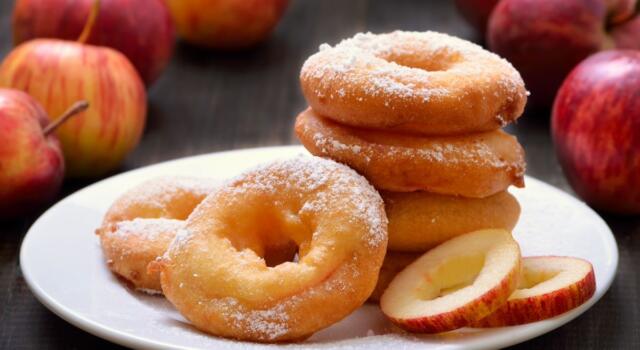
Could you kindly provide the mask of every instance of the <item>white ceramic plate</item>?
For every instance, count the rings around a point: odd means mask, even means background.
[[[30,229],[22,245],[20,259],[24,276],[33,293],[44,305],[64,319],[85,331],[119,344],[136,348],[173,349],[256,349],[274,346],[233,341],[206,335],[192,328],[164,298],[139,294],[123,286],[106,268],[94,231],[108,207],[122,192],[147,179],[165,175],[183,175],[227,178],[261,162],[307,153],[300,147],[275,147],[218,153],[176,160],[136,170],[107,179],[81,190],[61,201],[40,217]],[[283,345],[288,348],[409,349],[471,349],[500,348],[524,341],[555,329],[583,313],[604,295],[614,277],[618,260],[618,251],[614,237],[604,221],[586,205],[567,194],[533,178],[526,178],[527,188],[512,190],[522,205],[522,215],[514,234],[521,246],[523,255],[566,255],[586,258],[594,264],[597,283],[595,296],[579,308],[553,319],[527,325],[489,330],[464,329],[440,335],[424,336],[405,335],[394,330],[375,305],[365,305],[344,320],[316,334],[304,343]]]

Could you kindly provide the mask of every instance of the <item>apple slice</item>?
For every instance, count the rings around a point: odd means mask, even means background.
[[[435,333],[448,331],[463,327],[488,315],[502,306],[517,287],[520,273],[520,248],[508,231],[495,229],[477,231],[456,237],[427,252],[403,270],[395,277],[381,297],[381,310],[394,323],[407,331],[425,333]]]
[[[542,256],[540,257],[527,257],[522,260],[523,269],[518,288],[510,297],[507,303],[490,315],[472,325],[476,327],[497,327],[524,324],[554,317],[577,307],[585,302],[594,294],[596,287],[594,271],[591,263],[582,259],[569,257]]]

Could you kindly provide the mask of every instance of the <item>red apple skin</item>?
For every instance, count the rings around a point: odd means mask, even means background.
[[[488,316],[472,324],[472,327],[485,328],[511,326],[525,324],[539,321],[551,318],[560,315],[581,305],[591,298],[595,292],[596,288],[595,274],[592,268],[585,278],[567,288],[558,290],[543,295],[520,299],[507,301],[503,306]]]
[[[90,107],[55,130],[62,144],[68,177],[81,178],[92,178],[104,175],[118,167],[124,159],[137,145],[141,137],[146,119],[146,92],[142,81],[132,65],[123,54],[110,48],[82,44],[75,42],[56,39],[36,39],[26,42],[13,49],[0,64],[0,87],[14,88],[26,92],[40,102],[50,117],[58,117],[71,105],[80,100],[87,100]]]
[[[30,211],[53,199],[58,192],[64,176],[64,162],[60,144],[55,136],[51,135],[45,136],[42,129],[49,123],[47,114],[37,101],[28,95],[20,91],[9,89],[0,89],[0,219],[13,218]]]
[[[255,45],[266,39],[278,23],[288,5],[289,0],[165,0],[174,21],[177,31],[182,38],[191,44],[207,48],[229,50],[244,49]]]
[[[156,81],[168,63],[173,52],[175,38],[173,24],[167,8],[162,0],[102,0],[96,22],[87,41],[88,44],[111,47],[123,53],[134,65],[148,87]],[[87,21],[94,0],[17,0],[13,14],[13,35],[14,45],[36,38],[56,38],[70,40],[77,40]]]
[[[390,317],[390,320],[399,327],[409,332],[433,334],[445,332],[465,327],[476,321],[481,319],[489,315],[504,305],[507,301],[509,297],[517,287],[521,266],[518,264],[500,283],[475,300],[469,305],[465,305],[457,309],[444,313],[428,317],[412,319],[398,319]]]
[[[502,0],[496,6],[490,17],[487,32],[487,41],[490,49],[508,60],[519,70],[532,94],[530,102],[537,107],[548,107],[552,104],[556,91],[572,68],[589,55],[602,50],[613,48],[640,49],[640,26],[629,26],[627,22],[636,20],[638,15],[634,11],[636,0],[619,0],[615,1],[595,0]],[[623,36],[619,31],[626,32]]]
[[[459,12],[462,16],[476,31],[476,32],[484,37],[489,17],[493,9],[500,0],[456,0],[455,3]]]
[[[552,134],[558,158],[569,181],[576,193],[593,207],[605,211],[626,214],[640,214],[640,51],[626,50],[613,50],[595,54],[584,61],[573,70],[560,88],[553,107],[552,116]]]

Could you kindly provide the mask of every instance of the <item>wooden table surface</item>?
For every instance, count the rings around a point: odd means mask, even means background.
[[[383,32],[397,29],[410,30],[435,30],[474,40],[473,32],[459,17],[450,1],[398,0],[293,0],[288,11],[271,39],[260,47],[242,53],[224,53],[204,51],[178,43],[172,62],[162,77],[149,92],[149,115],[144,138],[119,171],[124,171],[173,158],[232,149],[297,143],[292,128],[294,116],[306,106],[298,85],[298,75],[302,62],[324,42],[332,43],[361,31]],[[515,347],[521,349],[640,349],[640,272],[640,219],[604,216],[615,234],[620,250],[620,262],[617,276],[611,288],[601,301],[579,318],[557,330]],[[117,348],[117,346],[75,328],[44,308],[30,292],[21,274],[18,257],[21,241],[37,215],[0,225],[0,349],[80,349]],[[527,152],[528,174],[571,192],[556,160],[549,135],[549,111],[528,111],[517,125],[509,127],[509,131],[516,134]],[[11,50],[11,31],[10,18],[13,0],[0,0],[0,58]],[[90,182],[74,182],[66,184],[60,198],[84,186]]]

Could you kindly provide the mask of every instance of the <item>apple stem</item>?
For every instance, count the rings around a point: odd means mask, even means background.
[[[92,7],[90,11],[89,16],[79,37],[77,41],[80,43],[86,43],[91,33],[98,15],[100,8],[100,0],[94,0]]]
[[[62,124],[72,117],[85,110],[89,107],[89,103],[85,100],[81,100],[76,102],[69,108],[59,117],[54,121],[50,123],[44,128],[43,132],[46,137],[48,135],[54,131]]]

